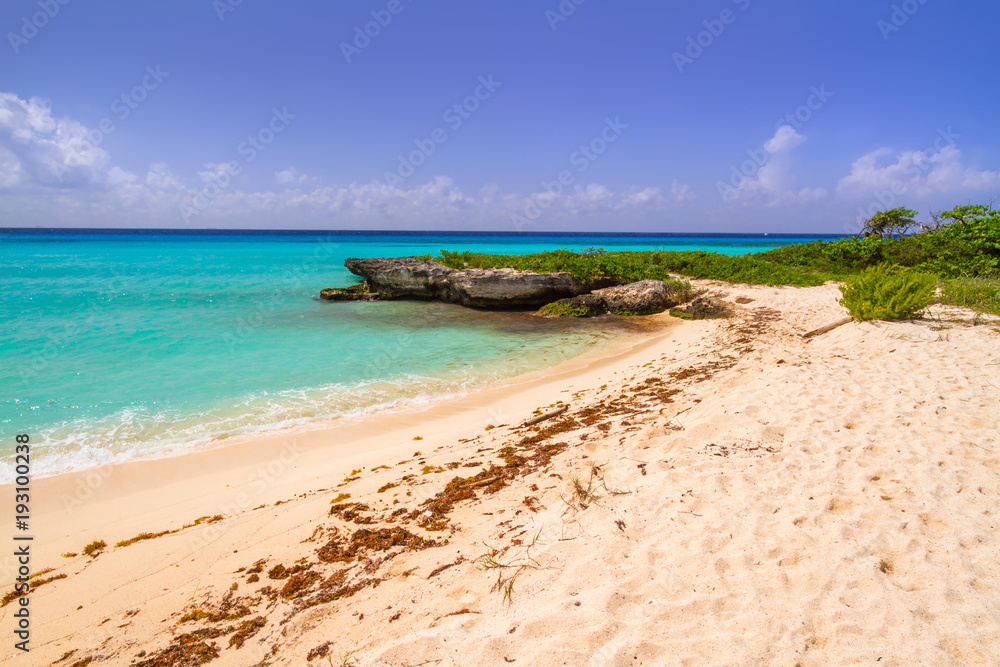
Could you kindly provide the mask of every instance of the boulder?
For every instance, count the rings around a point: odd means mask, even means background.
[[[349,258],[344,265],[354,274],[364,278],[369,290],[383,299],[414,299],[437,300],[482,309],[517,309],[536,308],[560,299],[576,296],[588,292],[593,286],[577,284],[568,272],[540,273],[510,269],[474,269],[455,270],[434,262],[412,258]]]
[[[644,280],[628,284],[599,289],[590,293],[554,302],[571,310],[554,307],[538,314],[553,316],[571,312],[576,316],[593,316],[609,313],[625,315],[644,315],[658,313],[677,305],[689,297],[687,290],[679,291],[671,289],[661,280]]]
[[[348,258],[344,265],[353,273],[365,279],[371,290],[378,293],[381,298],[388,299],[413,298],[430,300],[436,298],[439,286],[454,270],[436,263],[412,258]]]
[[[725,318],[731,316],[733,312],[729,305],[715,297],[703,296],[697,298],[689,304],[681,308],[675,308],[671,309],[670,314],[674,316],[692,320],[699,319],[708,319]]]
[[[379,299],[379,294],[371,290],[367,282],[363,282],[346,288],[329,288],[321,290],[320,299],[331,301],[371,301]]]
[[[668,291],[664,282],[659,280],[643,280],[636,282],[619,286],[596,290],[591,294],[598,297],[603,301],[606,312],[618,314],[639,315],[659,313],[682,302]]]
[[[607,310],[602,298],[593,293],[589,293],[557,301],[545,306],[536,314],[547,317],[590,317],[605,314]]]
[[[503,269],[469,269],[453,272],[439,290],[440,300],[477,308],[504,309],[529,308],[537,307],[564,297],[580,294],[585,288],[575,283],[568,272],[545,273],[522,272],[507,268]]]

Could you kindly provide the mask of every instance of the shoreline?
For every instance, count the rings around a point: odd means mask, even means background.
[[[1000,370],[994,326],[947,322],[855,323],[807,340],[802,334],[844,317],[835,285],[798,289],[701,284],[744,303],[732,320],[677,321],[660,333],[597,359],[574,358],[521,383],[351,425],[157,461],[121,465],[79,506],[64,508],[57,495],[74,492],[74,479],[39,480],[33,567],[53,566],[59,579],[32,591],[33,644],[40,660],[157,667],[200,653],[212,667],[312,664],[401,665],[588,664],[740,664],[758,659],[779,664],[989,664],[1000,658],[1000,576],[994,558],[1000,539],[995,504],[1000,495],[1000,449],[992,419],[1000,402]],[[522,419],[569,403],[568,413],[533,427],[519,428]],[[77,552],[95,539],[108,543],[94,556],[60,557],[63,550]]]
[[[375,405],[356,409],[339,416],[314,418],[287,425],[259,425],[249,432],[215,435],[203,440],[191,440],[155,446],[131,456],[87,468],[66,470],[37,477],[37,481],[68,475],[85,474],[96,471],[103,477],[107,469],[132,463],[144,463],[182,457],[249,442],[262,438],[291,436],[316,430],[336,429],[341,424],[353,424],[370,418],[399,412],[418,413],[441,402],[459,400],[474,394],[521,382],[530,378],[543,376],[552,369],[556,369],[580,359],[628,345],[651,332],[673,323],[665,321],[656,324],[632,321],[625,329],[608,331],[607,342],[596,349],[584,349],[568,359],[505,378],[482,380],[480,385],[471,389],[460,389],[449,393],[420,395],[401,398],[399,404],[384,406]],[[14,487],[14,482],[0,483],[0,494],[7,487]],[[649,319],[645,318],[630,318],[630,320]]]
[[[302,483],[322,486],[321,477],[382,463],[424,443],[411,437],[449,439],[461,433],[479,431],[489,423],[529,418],[539,397],[551,391],[566,392],[554,386],[578,376],[627,361],[677,330],[681,322],[665,313],[644,317],[646,333],[630,332],[626,339],[584,352],[555,365],[539,369],[460,395],[443,397],[425,404],[406,406],[249,434],[232,436],[173,455],[124,461],[94,468],[57,474],[32,480],[35,519],[67,513],[75,517],[78,539],[89,531],[113,532],[107,522],[124,527],[141,523],[129,510],[113,508],[127,498],[144,506],[156,504],[155,495],[165,492],[176,497],[196,481],[206,490],[190,499],[190,516],[179,517],[171,523],[183,523],[207,514],[199,509],[207,501],[224,515],[247,510],[254,504],[274,502],[289,488],[299,489]],[[0,502],[13,503],[15,484],[0,485]],[[238,480],[254,494],[225,493]],[[43,556],[53,560],[60,548],[42,550]],[[135,528],[137,533],[147,529],[168,530],[176,525]],[[389,448],[378,444],[388,438],[402,443]],[[461,416],[460,428],[449,422]],[[326,441],[333,438],[343,441],[333,445]],[[210,496],[227,496],[208,501]]]

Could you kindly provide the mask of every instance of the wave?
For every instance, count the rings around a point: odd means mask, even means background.
[[[469,367],[450,380],[410,374],[387,380],[368,380],[350,384],[338,383],[319,387],[269,392],[256,392],[228,405],[219,405],[207,410],[185,412],[181,409],[155,410],[147,406],[129,406],[109,416],[73,419],[32,434],[32,474],[37,478],[101,467],[133,460],[162,458],[178,455],[234,437],[309,425],[330,420],[361,417],[376,411],[415,407],[464,395],[510,376],[497,369],[474,374]],[[14,468],[11,464],[0,471],[0,484],[14,483]],[[13,463],[13,453],[0,460]]]

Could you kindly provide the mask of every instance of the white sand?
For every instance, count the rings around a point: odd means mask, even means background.
[[[94,656],[94,665],[129,665],[142,650],[148,658],[179,634],[263,616],[267,623],[239,649],[229,648],[228,633],[213,639],[221,654],[211,665],[297,664],[418,665],[829,665],[1000,665],[1000,426],[1000,332],[995,325],[942,322],[849,324],[806,342],[799,334],[843,317],[835,285],[807,289],[723,287],[729,298],[752,297],[733,321],[683,322],[643,345],[596,360],[578,360],[538,378],[412,413],[377,416],[358,424],[302,434],[284,434],[177,459],[117,466],[89,488],[80,474],[36,482],[37,567],[52,566],[67,576],[32,593],[33,652],[3,664],[49,664],[75,649],[61,665]],[[331,499],[342,491],[377,510],[417,506],[454,477],[476,474],[478,467],[421,475],[423,466],[480,460],[523,436],[505,427],[561,399],[571,404],[570,413],[624,393],[641,411],[609,419],[551,437],[571,446],[550,465],[491,494],[458,504],[450,517],[458,532],[416,534],[449,537],[447,545],[383,559],[397,550],[373,555],[368,576],[384,580],[349,597],[294,613],[294,601],[265,601],[237,621],[177,623],[182,612],[215,606],[236,581],[242,596],[288,581],[267,579],[267,568],[304,559],[326,578],[345,564],[317,564],[316,553],[335,525],[348,533],[359,528],[327,514]],[[139,533],[172,529],[216,513],[224,520],[116,549],[110,545]],[[667,402],[634,392],[650,376],[682,390]],[[589,482],[592,464],[599,464],[593,498],[582,501],[572,492],[571,477]],[[98,538],[110,546],[96,559],[59,557]],[[266,557],[260,582],[247,585],[245,568]],[[329,642],[327,657],[306,663],[307,652]],[[512,582],[510,600],[493,588],[498,578]],[[376,489],[409,473],[411,481],[378,494]],[[353,469],[364,467],[357,480],[338,486]],[[487,552],[504,568],[483,569]],[[0,610],[9,628],[15,604]],[[3,590],[13,587],[8,559]],[[433,569],[466,559],[428,579]]]

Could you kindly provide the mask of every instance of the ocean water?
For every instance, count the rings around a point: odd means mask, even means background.
[[[440,249],[522,253],[561,248],[650,249],[704,249],[736,255],[819,237],[761,236],[638,236],[369,233],[247,233],[47,231],[0,231],[0,460],[11,461],[16,434],[30,434],[36,475],[51,475],[135,458],[172,455],[227,437],[425,402],[469,391],[562,361],[629,333],[635,326],[618,318],[557,322],[520,313],[487,313],[450,305],[406,302],[330,303],[317,300],[321,287],[345,286],[357,281],[342,265],[350,256],[398,256],[437,253]],[[12,466],[4,465],[0,483],[12,482]]]

